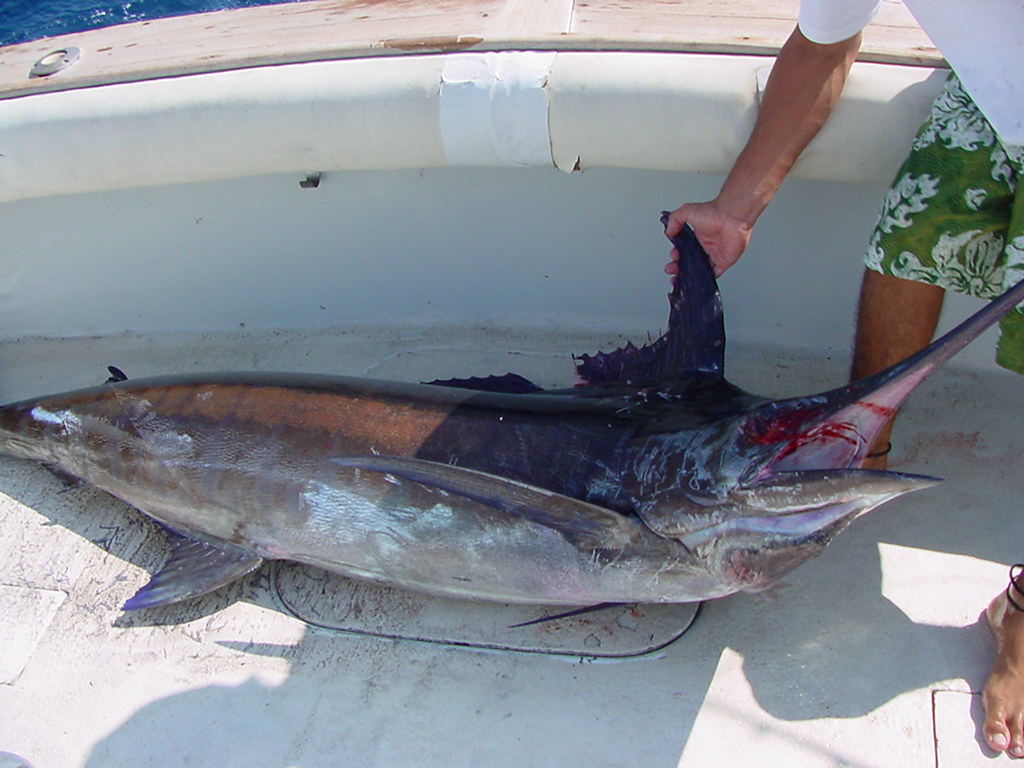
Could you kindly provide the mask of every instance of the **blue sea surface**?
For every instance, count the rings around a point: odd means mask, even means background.
[[[288,0],[132,0],[125,2],[113,2],[109,0],[0,0],[0,46],[30,41],[41,38],[131,22],[196,13],[269,4]]]

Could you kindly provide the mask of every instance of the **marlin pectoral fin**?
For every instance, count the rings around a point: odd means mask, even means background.
[[[248,551],[228,544],[215,546],[177,533],[165,528],[172,547],[171,557],[159,572],[123,606],[124,610],[133,610],[158,606],[205,594],[246,575],[261,565],[263,559]]]
[[[536,486],[480,471],[422,459],[386,456],[356,456],[330,459],[339,466],[389,474],[464,497],[555,530],[580,549],[595,550],[621,548],[629,542],[635,530],[630,519],[611,510]]]

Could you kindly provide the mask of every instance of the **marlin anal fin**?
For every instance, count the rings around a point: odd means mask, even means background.
[[[622,548],[629,543],[635,532],[634,521],[609,509],[536,486],[481,471],[421,459],[387,456],[358,456],[337,458],[330,460],[339,466],[388,474],[452,493],[555,530],[580,549],[595,550]]]
[[[208,593],[238,579],[259,567],[264,560],[250,551],[229,544],[213,545],[187,537],[170,530],[165,529],[172,547],[171,557],[159,572],[123,606],[124,610],[133,610],[164,605]]]
[[[670,313],[666,332],[655,341],[641,347],[630,344],[611,352],[575,356],[577,377],[582,384],[623,384],[642,383],[675,377],[683,373],[700,371],[722,375],[724,368],[725,337],[722,302],[709,257],[688,225],[671,240],[680,253],[679,268],[669,295]],[[662,213],[662,224],[666,224],[668,213]]]

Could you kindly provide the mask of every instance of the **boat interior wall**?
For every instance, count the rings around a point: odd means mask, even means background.
[[[596,53],[560,54],[550,80],[552,152],[556,166],[566,171],[575,167],[612,166],[709,173],[726,173],[754,125],[760,92],[773,60],[761,57],[703,55],[631,54],[624,67],[620,54]],[[806,150],[793,171],[794,177],[887,185],[944,81],[946,70],[859,62],[854,65],[842,100],[823,130]]]
[[[763,57],[619,52],[485,52],[427,56],[383,57],[265,67],[49,93],[0,100],[0,135],[4,136],[0,180],[0,200],[247,177],[274,173],[457,166],[555,166],[565,171],[607,166],[714,173],[724,172],[744,141],[756,113],[759,74],[772,60]],[[942,73],[929,68],[857,63],[843,104],[796,170],[797,176],[885,184],[938,87]]]
[[[225,72],[35,95],[0,102],[0,131],[4,136],[4,161],[0,166],[0,199],[12,199],[243,177],[270,173],[345,169],[431,167],[445,164],[438,114],[438,93],[445,61],[440,56],[318,63]]]
[[[296,329],[332,329],[339,337],[354,338],[366,326],[404,335],[403,349],[439,355],[486,338],[488,328],[562,334],[574,329],[606,333],[606,350],[630,340],[641,342],[664,327],[668,284],[662,270],[669,248],[658,223],[658,211],[715,194],[721,176],[635,169],[595,168],[571,175],[552,168],[463,168],[350,171],[323,174],[318,188],[300,188],[301,175],[286,174],[22,200],[0,204],[2,280],[0,284],[0,368],[20,339],[31,337],[121,336],[127,348],[147,347],[154,334],[188,334],[183,344],[202,347],[206,333],[246,333],[281,329],[294,344]],[[861,268],[860,257],[886,188],[871,185],[789,179],[760,221],[747,256],[722,280],[729,336],[734,343],[787,345],[846,359]],[[982,341],[969,347],[959,361],[991,366],[992,345]],[[129,359],[95,359],[95,375]],[[438,376],[504,373],[490,370],[449,370]],[[962,318],[968,311],[950,297],[949,318]],[[552,343],[564,355],[593,350]],[[259,368],[260,348],[253,346],[253,365]],[[356,374],[340,361],[335,372]]]

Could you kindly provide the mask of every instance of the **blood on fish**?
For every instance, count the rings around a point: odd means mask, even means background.
[[[783,458],[810,444],[825,441],[847,443],[855,447],[859,445],[863,439],[859,432],[851,425],[826,423],[812,429],[788,443],[778,455],[778,459]]]

